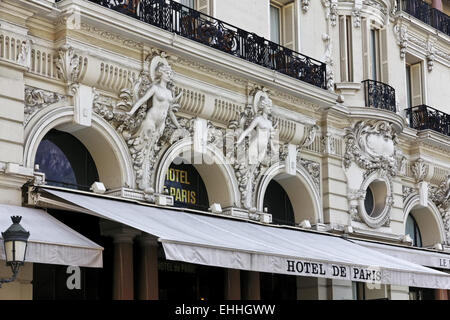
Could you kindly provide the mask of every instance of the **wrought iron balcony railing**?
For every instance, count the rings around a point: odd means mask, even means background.
[[[365,80],[361,82],[364,84],[365,97],[365,101],[366,107],[370,107],[375,108],[396,112],[396,108],[395,89],[392,87],[384,83],[372,80]]]
[[[326,89],[326,64],[277,44],[257,35],[238,28],[185,6],[171,0],[87,0],[92,2],[127,15],[147,23],[182,36],[261,66],[277,71],[321,88]]]
[[[445,135],[450,136],[450,115],[435,109],[426,105],[420,105],[406,109],[406,115],[409,119],[409,123],[412,128],[419,130],[423,130],[430,129],[436,131]]]
[[[421,0],[397,0],[397,4],[399,9],[406,12],[411,15],[431,26],[444,33],[450,36],[450,17],[444,13],[432,7],[427,3]]]

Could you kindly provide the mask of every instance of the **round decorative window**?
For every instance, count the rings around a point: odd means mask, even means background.
[[[359,208],[360,215],[364,222],[370,226],[370,227],[377,228],[383,225],[386,221],[388,217],[391,205],[391,201],[387,201],[391,198],[391,189],[389,184],[383,179],[374,179],[366,182],[363,186],[366,185],[365,189],[363,189],[365,192],[365,196],[362,200],[361,198]]]

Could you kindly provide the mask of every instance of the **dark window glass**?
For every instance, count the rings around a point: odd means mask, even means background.
[[[200,175],[193,165],[187,164],[177,164],[172,163],[169,168],[166,174],[165,185],[169,194],[174,197],[174,203],[176,207],[182,207],[200,210],[208,210],[209,202],[206,187]]]
[[[281,185],[277,181],[272,180],[269,184],[266,190],[264,198],[264,202],[263,206],[268,208],[268,213],[272,214],[272,220],[274,224],[294,225],[295,223],[294,213],[292,205],[287,194]]]
[[[266,273],[260,273],[260,284],[261,300],[297,300],[297,277],[289,275]]]
[[[413,246],[420,247],[422,247],[422,241],[420,232],[419,227],[413,216],[410,214],[407,219],[406,223],[406,227],[405,234],[409,235],[413,241]]]
[[[67,133],[55,130],[51,130],[44,137],[38,147],[35,159],[35,164],[39,164],[40,171],[45,173],[48,184],[53,185],[85,190],[88,190],[92,183],[99,180],[98,173],[94,162],[88,151],[80,141],[73,136]]]
[[[372,191],[370,187],[368,187],[366,191],[366,196],[364,202],[365,209],[367,214],[370,216],[372,215],[374,208],[374,197]]]

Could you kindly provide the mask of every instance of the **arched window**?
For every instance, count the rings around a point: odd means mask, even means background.
[[[268,213],[272,214],[272,222],[276,224],[295,225],[294,211],[288,195],[280,184],[274,180],[271,180],[265,192],[264,201],[263,206],[268,208]]]
[[[92,183],[99,180],[97,169],[93,160],[89,152],[80,141],[70,134],[56,130],[50,130],[44,137],[38,147],[35,158],[35,164],[38,164],[40,171],[45,173],[47,184],[52,185],[66,187],[84,190],[88,190]]]
[[[200,175],[193,165],[189,164],[176,164],[172,163],[166,173],[165,182],[165,186],[167,189],[169,195],[173,196],[175,206],[207,211],[209,206],[209,201],[207,191],[204,183]]]
[[[405,234],[409,235],[413,241],[413,246],[420,247],[422,246],[422,240],[419,228],[417,223],[413,216],[409,213],[406,223],[406,227]]]

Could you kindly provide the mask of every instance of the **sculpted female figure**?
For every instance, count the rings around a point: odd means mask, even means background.
[[[176,102],[181,98],[181,93],[174,98],[171,88],[173,79],[173,73],[171,68],[166,61],[157,57],[152,60],[152,64],[150,67],[151,78],[153,83],[142,97],[135,102],[128,114],[132,115],[146,102],[148,103],[148,107],[145,119],[143,121],[136,135],[136,136],[140,136],[145,140],[152,140],[153,144],[157,142],[163,133],[165,126],[165,120],[168,114],[178,129],[180,126],[174,114],[173,108],[177,106]]]
[[[247,128],[242,132],[237,141],[238,146],[244,139],[244,138],[250,134],[249,149],[249,164],[258,164],[263,161],[267,153],[267,147],[272,133],[273,127],[272,121],[268,118],[271,112],[272,102],[270,98],[264,93],[260,92],[255,95],[255,108],[258,113]]]

